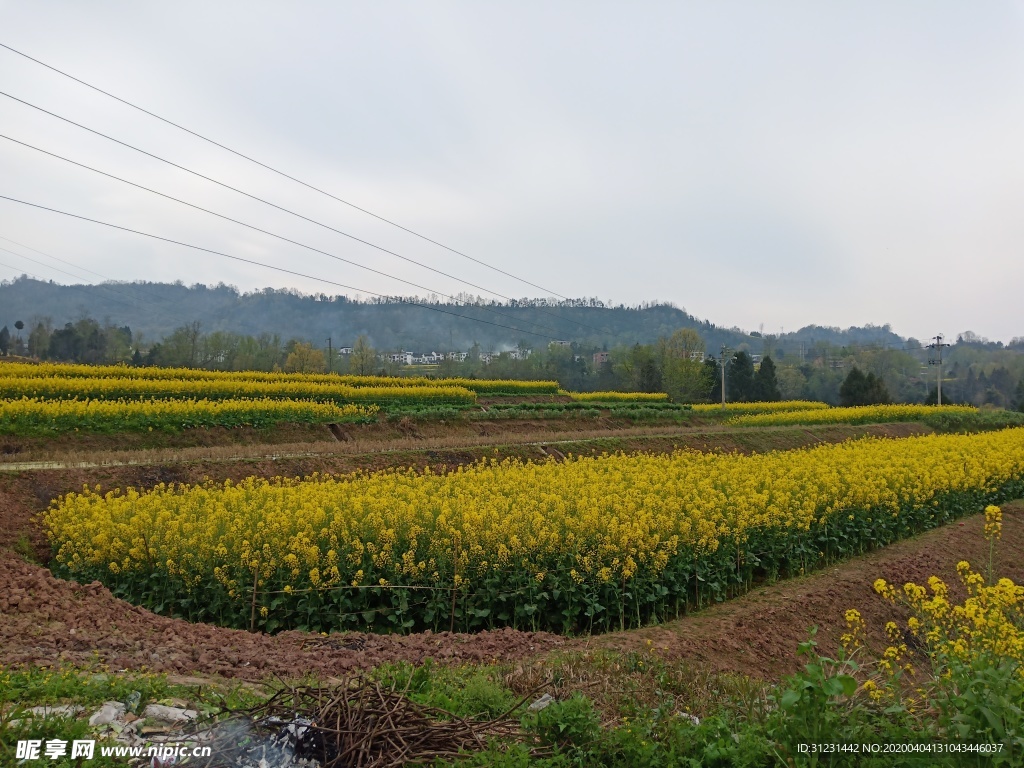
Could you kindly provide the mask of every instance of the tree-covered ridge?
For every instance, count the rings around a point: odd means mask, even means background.
[[[818,344],[901,344],[905,341],[886,326],[841,329],[812,326],[788,334],[750,333],[701,320],[671,304],[654,302],[631,306],[590,298],[559,300],[551,298],[525,298],[503,303],[468,295],[457,296],[464,304],[442,302],[437,297],[354,300],[346,296],[310,295],[290,289],[265,289],[246,294],[223,284],[214,286],[155,283],[115,283],[67,286],[22,277],[12,282],[0,282],[0,307],[4,307],[3,323],[19,319],[34,326],[37,319],[48,318],[55,329],[85,317],[100,318],[115,326],[130,326],[141,339],[155,341],[192,322],[199,322],[206,333],[221,331],[257,337],[263,334],[313,341],[317,346],[330,336],[336,346],[349,346],[363,334],[376,349],[422,351],[468,350],[477,342],[483,352],[499,352],[521,346],[534,349],[553,338],[602,349],[619,345],[652,344],[681,328],[691,328],[699,333],[709,351],[726,346],[772,356],[807,354]]]

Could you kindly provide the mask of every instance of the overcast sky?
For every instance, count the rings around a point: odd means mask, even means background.
[[[668,300],[720,325],[786,332],[811,323],[840,326],[891,323],[895,332],[920,338],[969,330],[1006,342],[1024,329],[1024,2],[490,2],[12,2],[0,0],[0,42],[453,248],[543,287],[541,291],[438,248],[176,130],[1,48],[1,91],[504,296],[594,296],[617,303]],[[388,295],[426,292],[224,221],[0,139],[0,193]],[[106,278],[236,284],[241,289],[293,286],[311,292],[352,293],[339,288],[0,201],[0,249],[1,280],[24,272],[61,282],[96,282]],[[230,192],[0,96],[0,133],[446,294],[477,290]],[[74,268],[10,243],[9,239],[72,263]]]

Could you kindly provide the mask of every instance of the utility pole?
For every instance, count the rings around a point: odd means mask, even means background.
[[[943,343],[943,335],[939,334],[934,337],[935,343],[928,345],[928,349],[935,350],[937,354],[933,353],[933,357],[929,359],[929,365],[938,365],[937,388],[937,405],[942,406],[942,378],[943,348],[951,346],[949,343]]]
[[[727,346],[723,344],[721,348],[722,387],[722,406],[723,412],[726,408],[726,355],[728,350]]]
[[[333,366],[332,343],[332,338],[328,337],[326,340],[328,344],[328,355],[329,373],[333,373]]]

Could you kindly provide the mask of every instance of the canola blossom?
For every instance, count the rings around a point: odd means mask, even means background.
[[[757,413],[737,416],[729,420],[729,424],[740,426],[774,426],[832,424],[836,423],[851,424],[860,424],[915,421],[941,414],[959,416],[977,414],[977,409],[972,406],[952,405],[937,406],[931,405],[891,404],[863,406],[807,409]]]
[[[81,581],[100,580],[121,597],[167,613],[239,627],[398,631],[429,628],[469,630],[506,625],[567,631],[595,631],[632,626],[676,615],[690,607],[742,592],[758,580],[794,574],[916,534],[1024,492],[1024,428],[974,435],[932,435],[897,440],[867,439],[800,450],[749,455],[678,452],[671,455],[615,455],[536,464],[492,461],[442,474],[393,471],[355,476],[158,487],[149,492],[85,490],[56,500],[45,518],[57,572]]]
[[[1011,660],[1018,675],[1024,676],[1024,587],[1007,578],[1001,578],[991,584],[965,560],[957,564],[958,575],[967,591],[967,598],[960,604],[950,599],[948,586],[935,575],[929,578],[927,587],[911,583],[905,584],[898,599],[896,589],[880,578],[875,584],[876,591],[894,601],[899,600],[910,606],[913,615],[908,622],[908,632],[924,643],[939,664],[953,659],[969,664],[976,657],[987,656],[997,661]],[[889,649],[886,658],[891,670],[906,652],[906,647],[896,644]]]
[[[400,377],[247,371],[218,371],[184,368],[154,367],[131,367],[124,365],[95,365],[50,363],[31,364],[21,363],[9,363],[0,367],[0,380],[5,376],[16,378],[64,378],[154,380],[187,380],[278,383],[276,382],[301,382],[325,385],[342,385],[361,388],[372,387],[455,387],[469,390],[482,394],[555,394],[559,389],[556,381],[531,381],[454,378]]]
[[[589,402],[593,401],[600,402],[668,402],[668,395],[664,393],[645,393],[609,391],[611,392],[572,392],[566,393],[573,401]]]
[[[725,409],[727,413],[738,414],[750,414],[771,413],[791,411],[825,410],[831,408],[827,403],[812,401],[774,401],[770,402],[728,402]],[[721,403],[704,403],[693,405],[693,411],[698,412],[721,412],[722,408]]]
[[[52,400],[128,400],[199,399],[215,400],[249,398],[292,400],[310,400],[340,405],[353,404],[400,405],[435,404],[468,405],[476,402],[476,393],[462,387],[394,386],[356,387],[343,384],[320,383],[282,379],[277,381],[253,381],[226,379],[169,379],[60,377],[26,377],[0,376],[0,399],[34,398]]]
[[[376,405],[339,405],[298,400],[240,399],[211,401],[203,399],[138,401],[110,400],[40,400],[36,398],[22,398],[17,400],[0,400],[0,434],[35,435],[79,431],[88,432],[143,431],[150,429],[174,430],[201,427],[264,427],[280,423],[338,423],[371,419],[378,410]]]
[[[1017,675],[1024,677],[1024,587],[1007,578],[992,579],[992,549],[1002,533],[1002,511],[998,506],[990,505],[985,508],[984,536],[990,541],[989,578],[974,570],[968,561],[960,561],[955,568],[968,595],[962,605],[951,601],[947,584],[935,575],[928,578],[927,587],[907,582],[901,591],[881,578],[874,582],[874,590],[892,603],[901,602],[910,608],[912,614],[907,623],[907,631],[924,646],[937,672],[948,674],[951,666],[959,664],[973,667],[979,664],[1009,665]],[[891,674],[913,670],[909,664],[901,665],[908,650],[901,631],[894,621],[888,623],[886,629],[893,643],[885,652],[879,663],[880,669]]]

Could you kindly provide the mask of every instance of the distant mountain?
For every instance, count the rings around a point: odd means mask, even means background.
[[[399,300],[364,302],[342,296],[308,295],[289,289],[269,289],[243,294],[233,287],[155,283],[111,283],[69,286],[22,277],[11,282],[0,282],[0,327],[22,319],[29,329],[46,317],[57,328],[84,317],[131,328],[137,341],[141,332],[144,344],[155,342],[181,326],[198,321],[203,332],[224,331],[254,335],[265,333],[308,340],[320,347],[329,336],[337,347],[350,345],[363,333],[375,348],[386,350],[465,350],[477,342],[483,351],[500,351],[522,345],[532,349],[558,338],[594,348],[650,343],[680,328],[693,328],[702,336],[710,353],[725,345],[761,354],[767,348],[789,355],[822,342],[834,345],[901,344],[905,341],[886,325],[845,329],[811,326],[767,340],[734,328],[726,329],[698,319],[674,305],[653,303],[634,307],[608,306],[592,298],[564,301],[529,299],[500,305],[473,298],[471,306],[413,299],[426,307]]]

